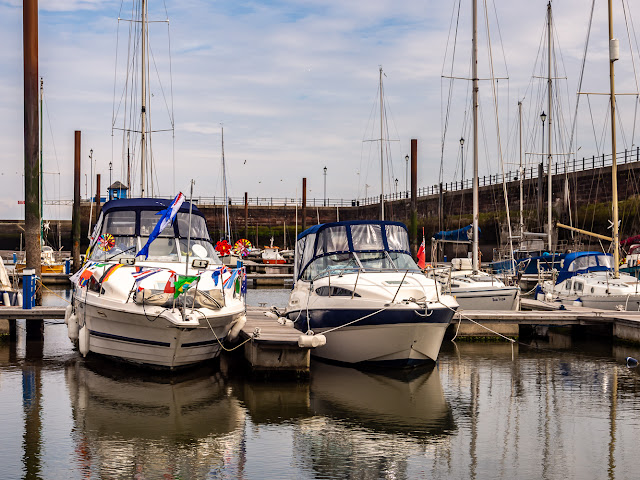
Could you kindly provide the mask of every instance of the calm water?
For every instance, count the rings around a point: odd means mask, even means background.
[[[640,380],[638,369],[626,368],[625,357],[640,358],[640,350],[587,342],[575,343],[563,335],[532,345],[445,343],[436,368],[401,371],[371,372],[313,362],[309,382],[255,381],[228,359],[178,376],[144,374],[134,368],[80,358],[67,339],[65,325],[46,325],[44,343],[26,342],[21,329],[17,345],[0,343],[0,479],[346,479],[402,479],[406,478],[481,479],[615,479],[637,478],[640,462],[637,437],[640,430]],[[247,302],[283,305],[289,290],[249,290]],[[63,302],[49,293],[47,303]]]

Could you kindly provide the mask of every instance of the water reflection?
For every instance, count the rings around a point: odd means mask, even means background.
[[[231,477],[239,476],[244,460],[243,437],[244,411],[237,400],[229,394],[225,379],[217,369],[191,371],[181,376],[145,373],[94,360],[90,362],[78,361],[69,363],[64,373],[70,398],[74,425],[75,462],[77,467],[89,477],[108,478],[205,478],[208,473],[215,472]]]
[[[374,372],[316,362],[313,366],[310,382],[310,406],[315,416],[302,423],[294,441],[295,448],[303,462],[320,477],[345,478],[408,478],[407,463],[410,456],[419,455],[443,442],[455,429],[452,412],[444,396],[438,370],[433,367],[408,371]]]

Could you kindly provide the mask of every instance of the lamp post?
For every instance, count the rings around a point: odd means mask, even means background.
[[[398,178],[396,178],[395,181],[395,195],[397,199],[398,189]]]
[[[540,118],[542,122],[542,149],[541,153],[543,159],[544,157],[544,127],[547,115],[546,117],[546,115],[544,111],[543,111],[540,116]],[[540,162],[543,163],[543,162],[544,161]]]
[[[462,136],[459,141],[461,146],[461,168],[462,172],[461,175],[462,185],[462,189],[464,189],[464,155],[463,148],[465,140]]]
[[[326,183],[327,167],[325,166],[323,170],[324,170],[324,206],[327,206],[326,187]]]
[[[408,188],[409,178],[408,168],[409,162],[409,155],[407,155],[405,156],[406,166],[406,170],[405,168],[406,174],[406,181],[405,186],[406,198],[410,197],[409,196],[409,192]]]
[[[109,181],[109,200],[113,199],[112,198],[112,191],[113,191],[111,187],[112,185],[112,161],[110,161],[109,164],[109,172],[110,176]]]

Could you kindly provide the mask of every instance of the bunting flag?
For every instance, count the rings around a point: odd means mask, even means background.
[[[175,295],[175,283],[177,275],[176,272],[172,271],[171,270],[171,274],[164,288],[164,293],[174,293]]]
[[[107,265],[106,263],[88,262],[73,275],[70,277],[70,281],[75,284],[78,285],[81,278],[86,273],[84,272],[90,271],[91,274],[98,268],[103,267]],[[88,274],[87,280],[92,276]]]
[[[181,293],[185,293],[191,286],[195,282],[199,279],[199,275],[191,276],[176,275],[173,284],[174,292],[174,298],[177,298]]]
[[[238,273],[238,269],[235,269],[231,270],[231,275],[225,280],[223,284],[224,288],[232,288],[234,283],[234,279],[235,279]]]
[[[244,295],[246,295],[247,287],[247,277],[246,272],[243,268],[242,277],[241,294]]]
[[[135,282],[138,283],[143,280],[159,272],[165,270],[161,268],[152,268],[136,267],[135,271],[131,273],[133,277]]]
[[[78,280],[77,286],[81,287],[85,287],[87,284],[88,286],[89,281],[93,274],[93,271],[88,268],[83,271]]]
[[[180,192],[175,198],[171,204],[167,209],[158,212],[157,215],[162,215],[149,237],[147,242],[137,254],[136,257],[139,256],[144,255],[146,260],[148,257],[148,251],[150,245],[165,228],[167,226],[172,223],[175,218],[180,207],[185,200],[185,196]]]
[[[119,264],[114,264],[109,267],[104,273],[100,280],[100,283],[106,282],[116,270],[123,266],[122,264],[118,263]]]

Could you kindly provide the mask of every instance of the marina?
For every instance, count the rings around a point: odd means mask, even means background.
[[[0,6],[4,60],[0,65],[2,155],[0,226],[0,478],[19,479],[427,479],[626,479],[638,474],[637,433],[640,426],[640,150],[637,139],[640,98],[634,19],[638,14],[630,1],[592,0],[591,9],[575,0],[542,4],[519,2],[490,9],[477,0],[456,0],[449,5],[400,2],[375,6],[309,2],[158,2],[154,0],[56,4],[27,0]]]

